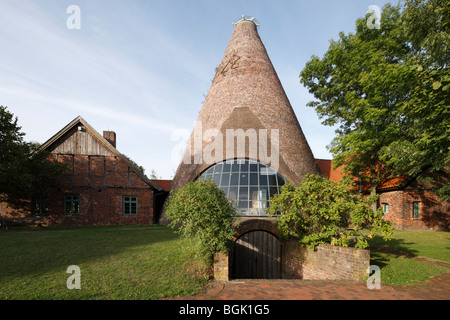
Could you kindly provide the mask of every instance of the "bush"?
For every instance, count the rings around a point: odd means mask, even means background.
[[[179,233],[186,238],[191,239],[198,245],[200,258],[210,266],[214,254],[218,252],[227,252],[230,247],[235,230],[233,223],[236,213],[231,203],[226,197],[222,190],[220,190],[212,180],[203,180],[188,183],[183,187],[171,193],[165,205],[165,215],[171,221],[169,226],[174,227],[179,227]]]
[[[304,179],[300,187],[296,188],[290,183],[283,186],[279,195],[275,195],[272,199],[271,205],[268,209],[268,213],[272,215],[282,213],[277,220],[277,224],[280,234],[287,238],[295,238],[309,246],[313,247],[321,243],[327,243],[340,246],[348,246],[353,245],[358,248],[364,248],[368,246],[367,239],[372,237],[374,232],[381,231],[386,241],[393,235],[393,229],[388,221],[383,220],[381,208],[374,213],[370,204],[377,199],[373,197],[366,198],[351,191],[346,183],[337,183],[315,175],[308,175]],[[359,232],[364,229],[370,232]]]

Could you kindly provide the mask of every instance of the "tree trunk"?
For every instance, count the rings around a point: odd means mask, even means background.
[[[377,185],[373,185],[371,186],[371,190],[370,192],[371,196],[377,194],[376,187],[377,189]],[[372,209],[375,214],[378,206],[378,201],[375,201],[372,205]]]

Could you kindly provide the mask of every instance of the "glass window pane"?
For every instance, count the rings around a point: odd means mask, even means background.
[[[222,175],[221,184],[219,185],[224,186],[229,186],[229,182],[230,174],[226,173],[225,173],[223,174]]]
[[[249,199],[248,188],[247,186],[243,187],[240,187],[239,190],[239,200],[247,200]]]
[[[258,184],[258,174],[256,173],[251,172],[250,175],[250,185],[254,185],[257,186]]]
[[[243,209],[247,209],[249,204],[249,202],[247,201],[239,201],[238,206],[239,208]]]
[[[221,163],[217,164],[214,166],[214,173],[220,173],[222,172],[223,164]]]
[[[238,191],[238,187],[230,187],[229,190],[229,199],[233,200],[237,200]]]
[[[268,184],[271,185],[277,185],[276,176],[275,174],[269,174],[268,177]]]
[[[73,202],[73,212],[71,213],[79,213],[79,202]]]
[[[227,187],[221,187],[221,189],[224,193],[227,198],[228,198],[229,189],[228,185]]]
[[[242,172],[248,172],[249,170],[249,165],[248,161],[244,161],[246,162],[241,163],[240,170]]]
[[[258,197],[259,189],[258,187],[250,187],[249,192],[251,202],[252,201],[258,201]]]
[[[240,185],[247,185],[249,184],[248,173],[242,173],[241,172],[239,181]]]
[[[230,184],[230,186],[237,186],[239,181],[239,174],[237,173],[231,173]]]
[[[231,168],[232,172],[239,172],[239,163],[235,162],[233,163]]]
[[[260,174],[259,177],[259,182],[260,186],[267,186],[268,184],[268,176],[265,174]]]
[[[218,187],[220,185],[220,181],[221,175],[217,173],[215,175],[214,173],[213,180]]]
[[[277,175],[278,185],[279,187],[283,186],[285,183],[285,181],[283,177],[279,174]]]
[[[231,164],[230,164],[226,162],[224,162],[223,167],[223,172],[226,173],[230,172],[231,170]]]
[[[270,193],[269,194],[269,199],[274,195],[278,193],[277,187],[275,186],[271,186],[268,188]]]
[[[257,172],[258,170],[258,164],[256,163],[252,163],[254,162],[250,163],[249,168],[250,172]]]

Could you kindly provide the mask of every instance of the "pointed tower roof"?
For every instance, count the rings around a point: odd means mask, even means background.
[[[266,129],[269,135],[267,148],[271,151],[271,144],[276,144],[279,156],[279,162],[278,171],[295,185],[299,185],[303,177],[308,173],[321,174],[295,114],[287,97],[257,30],[258,23],[252,18],[243,17],[236,22],[231,38],[222,60],[217,69],[209,91],[198,117],[202,134],[211,129],[219,129],[225,138],[227,129],[257,130]],[[173,180],[172,189],[177,189],[186,183],[194,180],[206,169],[212,164],[204,161],[200,163],[194,161],[199,158],[199,149],[194,146],[197,133],[193,131],[182,161],[179,166]],[[203,139],[201,151],[210,147],[213,139]],[[246,145],[245,158],[253,158]],[[278,129],[278,141],[274,141],[273,131]],[[228,159],[225,149],[222,160]],[[259,157],[251,160],[262,161]]]

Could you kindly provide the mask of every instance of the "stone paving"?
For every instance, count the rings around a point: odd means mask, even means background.
[[[175,300],[450,300],[450,271],[431,279],[419,285],[413,286],[397,286],[381,284],[381,289],[367,289],[366,282],[340,281],[286,280],[246,280],[222,282],[212,281],[205,293],[192,297],[180,297]]]

